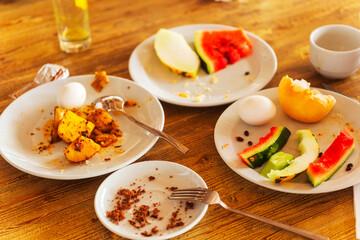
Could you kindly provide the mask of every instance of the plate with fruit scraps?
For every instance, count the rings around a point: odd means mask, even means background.
[[[93,75],[71,77],[42,85],[27,92],[9,105],[2,114],[0,120],[0,152],[6,161],[15,167],[27,173],[41,177],[55,179],[79,179],[97,176],[111,172],[123,167],[135,161],[148,151],[156,142],[158,138],[139,127],[120,114],[110,113],[118,123],[123,134],[116,142],[109,146],[103,148],[91,158],[80,163],[73,163],[65,159],[64,149],[69,145],[62,141],[53,144],[49,144],[52,123],[54,116],[54,108],[57,104],[57,93],[64,85],[70,82],[80,82],[85,88],[87,94],[85,104],[89,104],[99,97],[109,95],[118,95],[127,100],[136,100],[136,106],[126,108],[126,111],[139,120],[157,129],[162,130],[164,125],[164,113],[161,105],[157,98],[142,87],[132,81],[117,77],[109,76],[110,81],[99,94],[90,85],[94,79]]]
[[[212,74],[208,74],[200,67],[197,78],[188,78],[177,74],[171,71],[161,63],[154,49],[154,44],[155,34],[138,45],[131,55],[129,62],[129,70],[132,78],[162,100],[166,102],[178,105],[193,107],[202,107],[222,105],[230,103],[249,93],[252,93],[261,89],[271,80],[275,73],[277,68],[277,61],[275,53],[269,45],[263,40],[250,32],[246,32],[253,46],[253,51],[249,56],[242,58],[237,62],[219,71]],[[170,29],[183,35],[190,46],[194,49],[194,32],[197,30],[210,30],[237,29],[231,26],[212,24],[201,24],[197,25],[188,25]]]
[[[278,100],[278,92],[276,87],[256,92],[256,95],[262,95],[267,97],[274,102],[277,111],[274,119],[264,125],[258,126],[252,126],[245,123],[240,119],[238,112],[238,105],[241,100],[235,102],[226,109],[219,118],[215,128],[214,135],[216,148],[224,162],[236,173],[242,177],[254,183],[264,187],[283,192],[303,194],[312,194],[330,192],[346,188],[354,185],[360,182],[359,176],[360,172],[359,152],[360,134],[360,122],[357,120],[360,113],[360,106],[359,102],[339,94],[326,90],[318,89],[321,93],[333,95],[336,99],[336,103],[328,115],[318,123],[307,124],[290,119],[283,111]],[[281,151],[292,154],[296,157],[299,156],[298,146],[299,142],[295,134],[297,130],[304,129],[310,129],[317,139],[322,154],[325,151],[344,127],[348,128],[354,137],[355,143],[355,149],[346,161],[337,172],[326,181],[315,187],[313,187],[304,172],[288,182],[276,183],[271,182],[265,177],[259,174],[265,164],[255,169],[249,167],[241,161],[237,154],[249,146],[249,142],[256,145],[259,141],[259,138],[265,136],[270,132],[270,128],[276,126],[284,126],[290,130],[291,134],[288,141]]]
[[[182,165],[176,163],[163,161],[146,161],[132,164],[115,172],[105,179],[98,189],[95,198],[95,210],[98,217],[104,226],[114,233],[123,237],[131,239],[165,239],[172,238],[186,232],[196,225],[203,217],[207,211],[208,205],[199,203],[193,203],[168,199],[173,189],[201,187],[206,188],[206,184],[200,176],[190,169]]]

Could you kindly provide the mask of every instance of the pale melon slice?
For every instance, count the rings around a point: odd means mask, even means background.
[[[154,46],[156,53],[161,62],[166,66],[176,73],[188,77],[196,77],[198,71],[200,66],[200,60],[198,56],[192,49],[181,34],[170,30],[164,29],[160,29],[157,33],[155,37],[155,41]]]

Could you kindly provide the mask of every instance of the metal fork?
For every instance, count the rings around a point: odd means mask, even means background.
[[[224,208],[230,211],[264,222],[280,228],[297,234],[306,237],[310,239],[321,240],[327,240],[330,238],[320,235],[301,229],[294,227],[278,222],[259,216],[236,209],[228,206],[223,202],[221,200],[217,192],[209,189],[203,188],[193,188],[191,189],[180,189],[174,190],[169,199],[172,200],[176,200],[191,201],[198,202],[211,205],[214,204],[219,204]]]

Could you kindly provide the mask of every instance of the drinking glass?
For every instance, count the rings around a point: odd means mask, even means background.
[[[61,49],[67,53],[78,52],[86,49],[90,46],[91,40],[90,27],[89,22],[88,5],[87,0],[52,0],[59,41]]]

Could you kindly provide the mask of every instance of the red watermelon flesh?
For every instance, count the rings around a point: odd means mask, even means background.
[[[245,32],[241,29],[237,29],[233,30],[224,30],[202,31],[195,31],[195,48],[200,57],[203,62],[204,69],[210,74],[225,68],[228,64],[232,64],[238,61],[243,57],[245,57],[252,53],[252,45],[248,37]]]
[[[310,164],[307,170],[307,175],[309,179],[315,187],[332,176],[343,164],[350,155],[354,149],[354,139],[352,135],[348,129],[344,128],[329,147],[316,162],[310,163]]]

